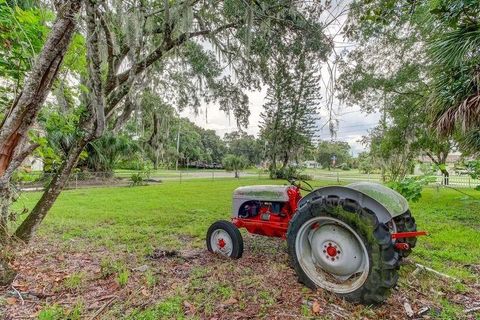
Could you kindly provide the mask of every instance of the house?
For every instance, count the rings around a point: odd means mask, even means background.
[[[312,160],[308,160],[304,162],[303,161],[303,166],[306,168],[321,168],[321,165],[317,162]]]

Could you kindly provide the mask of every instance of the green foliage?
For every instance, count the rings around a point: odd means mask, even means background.
[[[22,8],[16,5],[9,4],[4,0],[0,0],[0,77],[15,80],[22,83],[25,73],[29,71],[36,54],[40,51],[48,31],[46,23],[52,20],[53,14],[39,7]]]
[[[270,178],[275,179],[281,179],[290,181],[295,180],[311,180],[311,177],[305,174],[302,174],[302,168],[301,168],[297,166],[288,166],[284,167],[278,168],[273,168],[271,167],[269,171],[270,175]]]
[[[116,280],[120,287],[125,287],[128,283],[130,273],[128,269],[125,268],[121,270],[118,273]]]
[[[480,177],[480,160],[471,160],[466,163],[466,168],[471,178],[472,177],[474,179],[479,179]],[[475,190],[480,191],[480,185],[475,186]]]
[[[435,181],[435,177],[422,176],[420,177],[408,177],[403,179],[399,181],[393,181],[387,184],[389,187],[395,190],[401,194],[409,201],[417,202],[421,199],[423,187],[430,183]]]
[[[248,160],[248,165],[254,165],[259,164],[263,157],[262,156],[264,152],[262,143],[252,135],[249,135],[243,132],[239,131],[235,131],[230,133],[225,134],[224,139],[227,146],[227,152],[236,156],[243,157]]]
[[[471,160],[466,163],[466,167],[470,176],[474,179],[479,179],[480,177],[480,160]]]
[[[377,166],[373,158],[369,152],[361,152],[358,156],[358,168],[361,173],[368,174],[373,173],[375,170],[380,169],[378,165]]]
[[[336,166],[338,166],[349,161],[351,157],[350,152],[350,147],[348,143],[343,141],[328,141],[324,140],[320,141],[317,147],[317,161],[321,164],[323,168],[328,168],[329,170],[332,166],[332,159],[335,155],[336,161]]]
[[[227,154],[222,161],[222,163],[224,167],[227,171],[234,171],[236,176],[234,177],[239,178],[239,171],[245,169],[248,165],[248,161],[245,157],[241,156],[231,155],[233,154]]]
[[[62,320],[66,319],[73,320],[78,320],[82,319],[82,312],[84,308],[83,303],[78,303],[73,306],[73,308],[69,310],[62,307],[56,304],[52,305],[48,305],[39,312],[38,317],[39,320]]]
[[[70,275],[69,276],[69,277],[64,280],[64,284],[66,288],[73,290],[79,289],[82,285],[84,281],[85,275],[83,272],[77,272]]]
[[[288,61],[277,61],[272,71],[273,75],[267,83],[268,87],[266,99],[261,116],[261,137],[265,142],[266,154],[273,165],[272,169],[276,171],[276,161],[281,160],[285,168],[294,159],[299,160],[306,149],[310,149],[312,145],[312,140],[316,127],[316,122],[319,118],[317,109],[320,96],[318,66],[315,61],[300,44]]]
[[[104,172],[113,174],[113,171],[116,165],[122,160],[133,156],[138,150],[138,146],[136,142],[125,136],[120,136],[111,134],[107,134],[87,145],[86,149],[88,153],[87,164],[92,171],[99,172]]]
[[[35,149],[35,155],[41,158],[43,162],[45,172],[55,172],[65,158],[68,152],[75,140],[77,135],[77,127],[80,116],[75,112],[70,112],[61,114],[49,105],[49,108],[44,109],[39,116],[39,121],[46,133],[45,137],[40,136],[36,137],[34,136],[32,140],[40,144],[39,148]]]
[[[183,319],[185,318],[183,309],[182,305],[183,301],[182,296],[176,295],[165,299],[156,305],[155,307],[144,310],[136,310],[129,315],[126,319],[131,320],[145,320],[168,319]]]

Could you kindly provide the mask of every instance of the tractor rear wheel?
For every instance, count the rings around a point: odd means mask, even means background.
[[[217,253],[235,259],[237,259],[241,257],[243,253],[243,239],[241,233],[235,225],[228,221],[223,220],[219,220],[210,226],[210,228],[208,229],[206,241],[208,250],[213,253]]]
[[[289,254],[300,282],[313,289],[322,288],[342,296],[349,301],[367,304],[373,304],[383,302],[388,296],[391,288],[396,285],[398,278],[399,255],[394,248],[388,227],[384,224],[378,222],[376,215],[370,210],[360,207],[355,201],[334,196],[315,200],[300,208],[290,223],[287,236]]]

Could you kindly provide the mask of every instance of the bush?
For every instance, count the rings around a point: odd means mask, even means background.
[[[395,190],[405,197],[409,201],[417,202],[421,198],[421,194],[423,187],[429,183],[436,181],[435,177],[423,176],[418,177],[413,177],[405,178],[400,181],[393,181],[387,184],[389,187]]]
[[[143,176],[141,172],[137,173],[135,173],[131,175],[130,179],[131,181],[131,187],[138,186],[144,185],[144,181]]]
[[[248,164],[248,160],[243,156],[237,156],[232,154],[228,154],[223,158],[222,163],[226,170],[231,172],[231,171],[235,172],[235,178],[239,178],[239,171],[244,169],[246,168]]]
[[[304,174],[301,173],[301,169],[299,167],[291,166],[287,166],[285,167],[274,169],[270,168],[270,178],[275,179],[282,179],[291,181],[292,180],[312,180],[312,177],[308,175]]]

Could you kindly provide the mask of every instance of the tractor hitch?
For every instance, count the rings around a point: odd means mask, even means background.
[[[409,238],[428,235],[428,232],[424,231],[416,231],[414,232],[406,232],[392,233],[391,236],[392,240],[396,239],[405,238]],[[410,245],[408,243],[404,242],[396,242],[394,245],[397,250],[406,251],[410,249]]]
[[[416,231],[412,232],[406,232],[392,233],[391,236],[392,239],[407,238],[417,237],[420,236],[424,236],[428,235],[428,232],[426,231]]]

